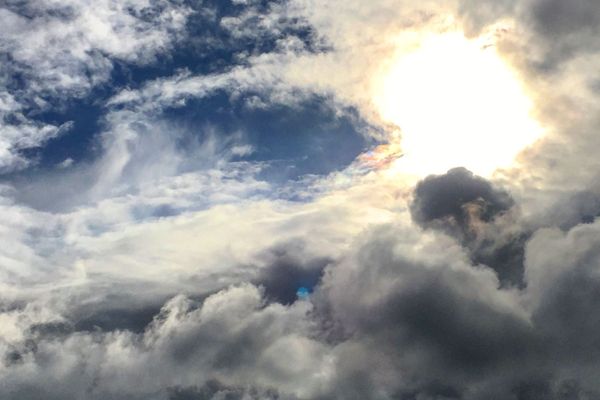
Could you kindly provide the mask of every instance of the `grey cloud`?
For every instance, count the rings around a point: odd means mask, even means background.
[[[297,293],[300,288],[304,288],[311,292],[320,281],[325,268],[332,260],[327,258],[319,257],[312,257],[306,254],[305,245],[301,240],[298,240],[279,245],[267,252],[262,257],[267,265],[261,266],[255,283],[263,287],[267,298],[288,305],[297,300]]]
[[[137,334],[128,331],[102,332],[71,332],[59,325],[36,328],[17,346],[21,352],[3,346],[5,353],[2,378],[6,384],[0,390],[3,398],[11,399],[100,398],[106,399],[243,398],[242,393],[258,398],[278,398],[293,399],[298,395],[304,398],[311,397],[318,392],[326,377],[307,378],[310,371],[324,369],[323,346],[309,338],[310,324],[307,319],[307,304],[299,304],[290,308],[279,305],[265,305],[258,290],[254,286],[243,285],[214,294],[199,303],[181,296],[169,300],[143,333]],[[289,393],[281,398],[277,394],[277,390]],[[61,382],[57,385],[47,385],[51,382]]]
[[[72,330],[81,331],[108,331],[126,330],[136,333],[143,332],[146,327],[151,323],[160,310],[160,305],[154,305],[133,306],[124,302],[120,306],[102,309],[105,307],[95,310],[92,308],[80,307],[71,317],[74,321]],[[40,329],[36,327],[32,329]]]
[[[584,32],[595,29],[597,26],[596,22],[600,16],[600,10],[598,10],[597,3],[591,0],[580,0],[572,1],[567,3],[556,0],[536,0],[532,2],[532,10],[538,24],[538,29],[547,35],[557,37],[579,32]]]
[[[412,217],[417,223],[427,228],[439,229],[456,237],[467,248],[474,263],[487,265],[495,270],[503,284],[522,285],[524,246],[530,234],[518,226],[516,231],[507,229],[500,223],[511,216],[506,214],[514,207],[514,201],[508,192],[495,186],[483,178],[476,176],[464,168],[455,168],[442,175],[430,176],[417,184],[411,206]]]
[[[597,316],[598,223],[577,226],[567,233],[556,230],[542,230],[536,233],[528,244],[525,266],[527,286],[522,291],[498,289],[496,278],[485,269],[472,266],[458,248],[453,248],[450,240],[438,235],[420,235],[409,230],[386,227],[378,228],[360,242],[352,255],[329,269],[321,293],[331,304],[334,318],[351,333],[350,338],[336,347],[339,359],[336,398],[465,399],[600,399],[597,364],[598,359]]]
[[[517,0],[502,0],[490,1],[468,0],[460,0],[458,6],[458,14],[462,17],[467,35],[475,35],[488,25],[495,23],[499,19],[505,16],[515,14],[519,3]]]
[[[596,43],[595,38],[599,32],[600,16],[600,10],[594,0],[578,0],[566,2],[555,0],[534,0],[526,14],[529,20],[531,20],[546,50],[545,59],[541,66],[545,68],[553,68],[560,67],[563,62],[583,53],[599,52],[600,48]]]
[[[547,227],[557,227],[565,231],[567,231],[580,224],[593,223],[596,217],[600,216],[600,195],[591,185],[588,189],[580,191],[565,193],[555,197],[553,204],[537,213],[535,218],[539,221],[539,225]]]
[[[526,276],[529,288],[529,300],[537,306],[533,314],[533,318],[553,345],[555,353],[565,357],[563,361],[565,368],[591,368],[600,355],[598,338],[592,332],[600,328],[600,317],[595,309],[599,299],[600,282],[598,274],[600,264],[599,239],[599,226],[597,222],[593,224],[580,225],[565,233],[554,229],[541,230],[536,233],[527,248],[527,265]]]
[[[253,388],[229,387],[216,380],[211,380],[200,387],[194,386],[183,388],[171,388],[168,390],[169,400],[257,400],[261,399],[268,400],[276,400],[283,399],[273,390],[264,390]],[[288,396],[287,398],[291,400]]]
[[[484,222],[489,222],[495,217],[511,208],[514,202],[508,193],[500,189],[493,187],[491,183],[463,168],[455,168],[442,175],[428,177],[417,185],[414,195],[414,200],[411,206],[411,210],[414,220],[423,225],[439,225],[457,229],[464,235],[468,237],[472,229],[470,223],[472,218],[476,218]]]
[[[527,45],[531,51],[527,56],[531,65],[537,73],[550,73],[559,72],[569,62],[581,55],[588,55],[597,53],[600,49],[594,38],[599,34],[600,10],[594,0],[577,0],[566,2],[558,0],[529,0],[519,1],[511,0],[475,2],[468,0],[463,0],[460,7],[467,26],[472,28],[474,32],[505,18],[514,18],[523,30],[528,32]]]
[[[351,257],[332,269],[324,284],[324,290],[332,303],[334,315],[350,332],[359,345],[373,347],[372,356],[381,358],[380,364],[404,372],[403,377],[387,383],[389,392],[405,392],[421,387],[444,389],[447,393],[461,393],[460,398],[466,397],[469,387],[479,380],[491,379],[508,371],[515,359],[535,356],[540,350],[536,342],[536,333],[530,325],[513,292],[498,290],[496,277],[488,270],[472,267],[458,245],[453,246],[451,240],[437,235],[421,235],[417,232],[389,227],[377,229]],[[385,371],[374,370],[375,380],[385,378]]]
[[[445,234],[412,226],[378,226],[363,235],[339,261],[328,261],[322,280],[309,300],[290,300],[287,306],[273,301],[266,284],[264,294],[254,285],[242,284],[201,298],[178,296],[167,301],[158,313],[148,310],[152,320],[137,327],[119,323],[122,316],[116,307],[125,301],[114,301],[104,314],[113,324],[113,329],[87,331],[65,319],[30,316],[33,322],[23,329],[23,337],[3,346],[3,380],[10,383],[3,398],[215,399],[259,398],[276,399],[490,399],[599,399],[596,366],[600,356],[596,334],[600,326],[597,309],[598,223],[578,225],[567,232],[557,229],[539,230],[526,245],[525,272],[527,286],[520,290],[499,288],[498,278],[489,269],[473,265],[465,249]],[[309,266],[314,259],[301,242],[286,242],[259,255],[267,269],[288,271]],[[329,321],[344,333],[329,341]],[[128,316],[136,318],[145,316],[145,310],[131,306]],[[79,314],[91,313],[83,307]],[[53,380],[61,385],[47,386]],[[324,265],[315,263],[316,271]]]

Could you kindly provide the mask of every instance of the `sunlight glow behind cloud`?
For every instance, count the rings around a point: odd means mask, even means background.
[[[493,47],[479,40],[467,40],[462,33],[453,32],[428,36],[416,46],[409,46],[410,50],[401,51],[376,84],[375,104],[385,121],[398,125],[402,130],[402,148],[405,154],[398,166],[402,171],[422,175],[443,172],[457,166],[464,166],[481,175],[490,175],[496,168],[509,166],[517,154],[541,136],[542,128],[531,116],[531,102],[514,74],[498,55]]]

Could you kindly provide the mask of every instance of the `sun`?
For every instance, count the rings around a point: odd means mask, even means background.
[[[453,167],[463,166],[480,175],[489,175],[498,168],[509,166],[520,151],[535,141],[542,133],[542,128],[531,116],[532,103],[514,72],[501,58],[493,45],[486,45],[480,40],[467,40],[460,31],[423,37],[409,50],[400,51],[380,75],[375,86],[374,103],[382,119],[386,122],[399,126],[402,132],[401,145],[404,155],[397,166],[406,172],[421,175],[444,172]]]

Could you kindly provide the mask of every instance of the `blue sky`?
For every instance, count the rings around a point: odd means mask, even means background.
[[[169,38],[168,48],[158,48],[146,59],[119,57],[109,54],[101,54],[106,64],[103,79],[83,89],[66,87],[64,92],[54,93],[50,90],[34,90],[28,87],[26,79],[19,77],[31,72],[31,67],[15,62],[10,76],[9,95],[22,96],[22,115],[35,124],[62,128],[59,134],[54,133],[15,152],[23,156],[23,165],[8,166],[6,172],[10,180],[11,174],[28,175],[34,170],[47,170],[67,160],[74,164],[91,162],[100,155],[98,138],[106,127],[106,119],[111,110],[106,104],[109,99],[123,90],[136,90],[153,81],[168,78],[181,71],[194,76],[223,74],[237,67],[248,65],[247,57],[277,52],[277,41],[292,39],[298,40],[307,51],[318,51],[322,45],[308,24],[283,18],[274,27],[249,33],[240,32],[248,25],[261,20],[273,4],[257,2],[250,7],[226,2],[199,4],[182,2],[178,8],[190,13],[177,37]],[[330,95],[306,94],[292,107],[288,104],[275,102],[258,107],[252,106],[252,102],[261,102],[261,93],[249,88],[232,94],[227,88],[219,89],[205,97],[190,98],[185,105],[178,104],[162,108],[155,117],[167,121],[190,133],[190,140],[203,141],[203,130],[211,127],[221,130],[223,135],[242,134],[248,146],[254,147],[251,153],[241,159],[276,163],[277,167],[271,174],[264,172],[267,179],[283,180],[294,179],[306,174],[325,174],[345,167],[362,151],[374,142],[364,133],[367,124],[351,106],[337,114]],[[35,21],[35,12],[15,6],[17,16]],[[82,79],[101,79],[83,65],[77,65]],[[68,7],[46,10],[44,17],[56,15],[59,21],[62,12],[67,13]],[[43,107],[31,100],[34,95],[44,100]],[[222,22],[229,19],[236,21],[231,28]],[[7,115],[6,122],[12,119]],[[237,21],[241,16],[246,19]]]

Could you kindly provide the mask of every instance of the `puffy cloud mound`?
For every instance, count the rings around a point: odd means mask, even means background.
[[[488,222],[501,213],[508,210],[514,203],[509,194],[502,190],[493,187],[491,183],[463,168],[455,168],[442,175],[428,177],[417,185],[414,195],[414,200],[411,206],[411,211],[415,221],[425,226],[433,226],[455,228],[467,237],[475,229],[474,220],[479,220],[483,222]]]
[[[253,398],[264,398],[260,393],[276,395],[278,389],[288,393],[288,398],[313,396],[328,379],[327,369],[328,355],[324,346],[310,337],[311,325],[306,316],[310,308],[308,303],[299,303],[288,307],[263,302],[261,291],[250,285],[241,285],[211,295],[199,304],[183,296],[178,296],[168,301],[140,335],[124,330],[108,332],[74,332],[57,323],[30,326],[23,337],[2,345],[7,354],[4,358],[2,397],[11,399],[108,398],[114,399],[151,398],[159,399],[214,398],[227,395],[243,397],[246,392],[255,394]]]
[[[237,284],[205,294],[176,295],[154,310],[141,294],[151,286],[132,294],[135,300],[109,295],[93,304],[77,301],[76,291],[61,291],[43,301],[34,300],[6,302],[2,313],[2,397],[9,399],[99,398],[122,399],[384,399],[393,398],[442,399],[599,399],[597,333],[600,316],[597,310],[600,223],[579,224],[570,229],[541,228],[524,242],[523,287],[503,287],[494,269],[473,263],[471,250],[445,231],[425,230],[407,220],[369,227],[343,251],[329,260],[315,255],[314,248],[301,241],[287,241],[256,254],[254,265],[243,265],[236,280],[257,282]],[[313,280],[312,294],[294,297],[296,287],[308,277]],[[90,298],[84,291],[79,298]],[[80,318],[90,316],[84,324]]]
[[[424,227],[441,230],[457,238],[468,249],[473,263],[487,265],[495,270],[503,285],[523,285],[523,267],[524,245],[529,236],[528,232],[512,223],[510,212],[515,203],[509,193],[481,177],[476,176],[465,168],[455,168],[442,175],[430,176],[417,184],[411,205],[411,213],[414,221]]]

